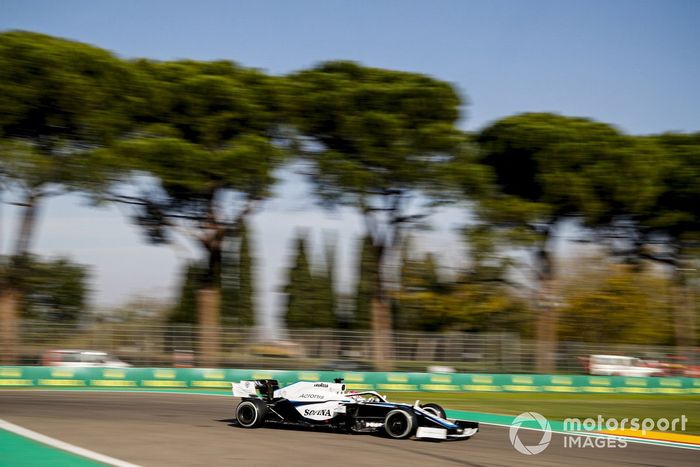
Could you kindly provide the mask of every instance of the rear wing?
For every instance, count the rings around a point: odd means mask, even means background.
[[[277,380],[269,380],[240,381],[239,383],[232,383],[232,392],[235,397],[263,397],[271,400],[274,396],[274,391],[280,388]]]
[[[257,392],[253,381],[241,381],[238,383],[231,383],[233,396],[238,397],[257,397]]]

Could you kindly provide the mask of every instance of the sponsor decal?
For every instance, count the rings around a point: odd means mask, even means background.
[[[305,409],[304,412],[304,416],[322,416],[331,417],[331,411],[328,409],[320,409],[316,410],[312,409]]]
[[[327,388],[329,387],[328,384],[324,383],[318,383],[314,384],[314,387],[320,387]]]
[[[307,394],[303,394],[299,395],[299,398],[304,399],[324,399],[324,396],[320,394],[306,393]]]

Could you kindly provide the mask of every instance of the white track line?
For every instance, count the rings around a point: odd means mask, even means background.
[[[46,445],[84,457],[93,460],[117,467],[140,467],[134,464],[104,455],[76,446],[67,443],[36,432],[0,419],[0,428]]]

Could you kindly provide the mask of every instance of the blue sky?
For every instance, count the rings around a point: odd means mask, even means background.
[[[466,129],[476,129],[497,118],[523,111],[552,111],[604,120],[633,133],[700,131],[700,1],[599,0],[581,1],[450,1],[446,0],[308,1],[74,1],[1,0],[0,29],[25,29],[83,41],[111,50],[124,57],[230,59],[280,75],[330,59],[350,59],[374,66],[422,72],[454,83],[468,102],[461,125]],[[94,302],[113,305],[133,294],[171,296],[178,266],[188,255],[168,248],[143,246],[136,231],[114,207],[98,211],[81,205],[74,196],[55,199],[44,209],[36,248],[39,253],[70,255],[93,266],[94,277]],[[340,267],[345,271],[352,258],[353,236],[361,232],[352,213],[324,213],[309,203],[303,180],[286,171],[281,195],[256,216],[263,288],[259,304],[273,316],[287,247],[295,227],[309,227],[318,239],[325,228],[338,232],[344,253]],[[456,246],[451,230],[464,220],[457,210],[439,213],[433,238],[451,237],[450,241],[426,241],[427,248],[446,250]],[[12,209],[5,207],[2,240],[12,240]],[[344,275],[345,286],[352,277]]]

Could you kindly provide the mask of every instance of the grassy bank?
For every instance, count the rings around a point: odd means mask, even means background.
[[[451,409],[509,415],[516,415],[528,411],[535,411],[552,420],[563,420],[567,418],[596,418],[599,414],[604,418],[628,419],[637,418],[642,419],[648,417],[653,419],[666,418],[670,420],[683,415],[687,416],[686,433],[691,434],[700,434],[700,396],[678,395],[622,395],[515,393],[415,393],[397,392],[387,394],[391,400],[397,401],[414,402],[417,398],[424,402],[434,402]]]

